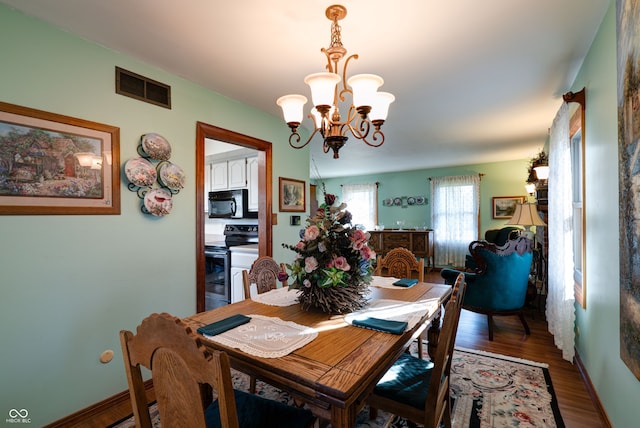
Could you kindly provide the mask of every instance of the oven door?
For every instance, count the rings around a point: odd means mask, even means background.
[[[208,310],[229,304],[231,300],[230,279],[230,253],[228,249],[222,248],[205,247],[205,310]]]

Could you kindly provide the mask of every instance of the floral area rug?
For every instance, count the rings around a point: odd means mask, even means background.
[[[455,428],[526,427],[564,428],[564,424],[559,410],[548,370],[547,365],[497,354],[460,348],[456,348],[452,362],[451,385],[451,393],[453,405],[453,424]],[[357,415],[356,428],[414,428],[423,426],[379,410],[376,420],[369,420],[368,406]],[[293,400],[287,393],[258,380],[256,387],[256,393],[270,399],[292,404]],[[248,376],[233,370],[234,389],[248,390]],[[132,416],[112,426],[112,428],[131,428],[136,427]],[[156,407],[152,404],[151,409],[154,428],[161,427]],[[417,348],[415,342],[409,350],[415,355]]]

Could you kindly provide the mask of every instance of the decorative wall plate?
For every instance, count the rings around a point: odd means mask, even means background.
[[[159,171],[159,175],[158,179],[161,184],[168,188],[172,190],[179,190],[183,188],[185,179],[184,173],[181,167],[177,165],[170,162],[165,162],[160,166]]]
[[[136,186],[141,187],[148,187],[152,186],[157,177],[157,173],[151,162],[143,158],[139,157],[128,160],[125,165],[125,174],[129,181]]]
[[[400,206],[401,204],[402,206],[402,198],[398,197],[394,198],[394,205]]]
[[[416,203],[417,205],[421,205],[425,204],[425,197],[419,196],[417,197],[416,198]]]
[[[413,197],[408,197],[407,199],[407,203],[408,205],[412,205],[416,204],[416,199]]]
[[[165,138],[160,135],[156,133],[148,133],[150,134],[145,134],[141,137],[141,141],[142,147],[145,153],[149,155],[152,159],[157,160],[166,160],[170,159],[171,155],[171,147],[169,143]]]
[[[167,191],[163,189],[151,189],[144,195],[144,207],[149,214],[156,216],[165,216],[171,212],[173,203],[171,194]]]

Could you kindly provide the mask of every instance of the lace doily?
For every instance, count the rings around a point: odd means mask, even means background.
[[[289,306],[298,303],[298,289],[289,290],[288,287],[280,287],[282,288],[277,288],[264,293],[253,295],[251,296],[251,300],[268,305],[275,306]]]
[[[314,340],[318,334],[315,329],[278,318],[252,314],[250,322],[220,334],[213,336],[204,335],[210,340],[227,346],[236,348],[251,355],[267,358],[276,358],[284,356]]]
[[[401,287],[393,285],[394,282],[399,280],[399,278],[393,277],[373,276],[369,285],[372,287],[384,288],[399,289],[405,289],[409,287]]]
[[[409,330],[415,327],[415,326],[425,314],[434,314],[439,308],[439,299],[433,299],[411,302],[387,299],[379,299],[371,301],[368,307],[360,311],[345,315],[345,322],[351,325],[354,319],[375,318],[389,320],[407,322]]]

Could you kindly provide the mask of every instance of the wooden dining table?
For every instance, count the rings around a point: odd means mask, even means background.
[[[451,295],[451,287],[443,284],[419,283],[409,288],[388,288],[370,287],[370,299],[390,299],[409,302],[417,302],[436,299],[439,305],[432,305],[417,324],[400,335],[376,331],[350,325],[342,315],[332,315],[317,311],[304,311],[299,303],[288,306],[271,306],[248,299],[187,317],[183,320],[195,331],[200,327],[226,318],[235,314],[249,315],[254,314],[277,318],[313,328],[318,332],[317,338],[285,356],[274,358],[258,357],[232,347],[226,346],[202,336],[202,342],[207,348],[226,352],[230,358],[232,367],[290,393],[296,402],[306,403],[316,416],[330,421],[333,428],[353,427],[358,413],[376,384],[402,352],[430,325],[429,340],[436,337],[439,327],[440,307]]]

